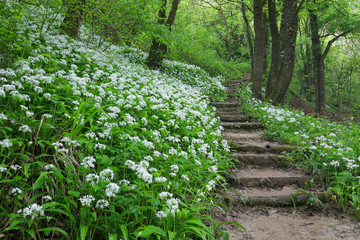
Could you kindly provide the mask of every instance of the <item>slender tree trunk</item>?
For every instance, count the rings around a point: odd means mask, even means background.
[[[281,103],[284,101],[286,94],[292,80],[294,70],[295,60],[296,55],[295,52],[297,34],[298,24],[298,11],[297,0],[284,0],[283,5],[283,10],[281,28],[281,41],[283,52],[283,56],[282,61],[280,66],[279,77],[279,82],[272,92],[269,96],[272,101],[276,104]]]
[[[248,45],[250,58],[251,70],[251,76],[253,76],[254,66],[254,56],[253,43],[250,30],[250,25],[248,19],[246,15],[246,11],[244,2],[242,2],[241,9],[242,9],[242,13],[246,28],[246,34]]]
[[[274,90],[274,87],[277,83],[278,85],[280,60],[281,60],[280,53],[281,49],[280,48],[280,41],[281,43],[280,35],[277,24],[276,9],[276,0],[268,0],[268,4],[269,20],[270,30],[272,41],[271,65],[267,81],[266,93],[266,97],[268,98],[270,93]]]
[[[313,80],[315,91],[315,95],[316,107],[315,109],[318,116],[324,113],[325,107],[325,84],[324,63],[322,57],[321,45],[320,40],[318,22],[316,13],[312,10],[309,10],[309,14],[311,31],[312,50],[313,60]]]
[[[161,65],[161,61],[162,61],[167,50],[167,45],[154,38],[153,41],[152,45],[150,49],[149,56],[146,63],[150,68],[157,68]],[[176,14],[180,0],[173,0],[171,8],[171,10],[167,19],[166,23],[165,23],[166,13],[166,8],[167,0],[162,0],[162,6],[160,10],[159,11],[159,15],[158,24],[165,24],[168,28],[171,32],[171,28],[175,20]]]
[[[264,21],[264,15],[263,11],[264,5],[264,0],[254,0],[254,28],[255,32],[254,49],[254,69],[252,79],[253,83],[252,90],[252,97],[262,100],[262,79],[264,72],[264,64],[266,47],[266,43]]]
[[[67,0],[63,3],[67,8],[67,9],[64,20],[61,24],[61,29],[68,35],[73,38],[79,39],[79,32],[83,18],[85,8],[86,0]]]

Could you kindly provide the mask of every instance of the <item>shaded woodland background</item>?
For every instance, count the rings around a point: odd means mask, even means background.
[[[21,15],[21,5],[38,5],[51,6],[65,16],[61,27],[64,33],[76,38],[83,34],[81,26],[87,26],[91,31],[88,35],[88,41],[98,41],[99,46],[111,43],[138,48],[150,54],[146,64],[152,68],[161,68],[161,59],[166,58],[184,61],[201,67],[213,75],[221,74],[229,79],[241,77],[245,73],[252,73],[253,89],[253,97],[272,101],[277,104],[287,103],[317,115],[326,115],[339,120],[345,117],[359,117],[360,102],[358,96],[360,91],[359,72],[359,1],[332,0],[328,1],[316,0],[286,0],[282,1],[270,0],[160,0],[149,1],[143,0],[22,0],[15,12],[5,12],[3,0],[1,10],[0,35],[1,67],[10,66],[13,56],[20,53],[26,58],[26,49],[8,48],[16,38],[14,34],[16,26],[15,22]]]

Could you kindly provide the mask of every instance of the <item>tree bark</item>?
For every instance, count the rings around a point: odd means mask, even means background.
[[[280,60],[281,60],[280,53],[281,49],[280,46],[281,38],[280,40],[280,35],[277,24],[276,9],[276,0],[268,0],[268,6],[270,31],[272,40],[272,47],[271,64],[269,73],[267,81],[266,92],[266,98],[268,98],[270,94],[274,89],[274,85],[278,84]]]
[[[146,63],[148,67],[152,68],[153,69],[160,67],[162,61],[167,50],[167,45],[161,42],[157,39],[153,37],[153,42],[151,47],[150,49],[149,56]],[[167,0],[162,0],[162,6],[160,10],[159,11],[159,18],[157,23],[160,24],[164,24],[168,27],[169,31],[171,31],[171,28],[175,20],[176,14],[180,0],[174,0],[171,7],[171,10],[167,19],[166,23],[165,23],[166,15],[166,8]]]
[[[246,28],[246,34],[248,45],[250,58],[251,70],[251,76],[253,76],[254,66],[254,54],[253,43],[250,30],[250,25],[248,19],[246,15],[245,5],[243,1],[241,6],[242,10],[242,13]]]
[[[313,79],[315,90],[316,107],[315,109],[317,117],[323,115],[325,111],[326,101],[326,94],[325,71],[325,59],[330,50],[332,44],[340,38],[359,28],[359,26],[348,30],[343,32],[332,39],[328,42],[326,47],[323,53],[322,53],[320,41],[318,22],[317,14],[313,9],[308,9],[309,13],[311,32],[312,47],[314,76],[313,75],[314,81]],[[313,1],[316,3],[316,0]]]
[[[315,110],[317,115],[323,114],[325,110],[325,104],[326,100],[325,95],[325,81],[324,62],[322,56],[320,39],[319,32],[318,22],[316,13],[312,10],[309,10],[309,14],[311,31],[312,50],[313,60],[313,80],[315,92],[315,99],[316,105]]]
[[[83,18],[85,8],[86,0],[68,0],[64,2],[64,5],[67,6],[67,9],[64,20],[61,24],[61,29],[70,37],[78,39],[79,37],[79,32]]]
[[[253,84],[252,89],[252,97],[258,99],[263,100],[262,93],[262,79],[264,72],[264,63],[266,52],[266,44],[264,18],[263,8],[264,8],[264,0],[254,0],[254,28],[255,32],[254,49],[254,69],[252,79]]]
[[[274,104],[278,104],[283,102],[285,98],[288,89],[292,80],[294,70],[295,58],[296,57],[295,52],[297,34],[298,24],[298,14],[297,0],[284,0],[280,34],[281,42],[281,48],[283,54],[280,67],[278,80],[279,80],[278,84],[274,87],[273,91],[269,95],[270,99],[272,100]]]

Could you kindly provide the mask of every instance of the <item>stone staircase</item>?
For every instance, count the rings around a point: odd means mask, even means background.
[[[231,81],[227,84],[228,92],[230,96],[225,102],[213,102],[222,121],[223,131],[223,138],[229,141],[232,151],[232,156],[237,160],[235,169],[230,169],[231,177],[227,177],[229,190],[224,194],[225,203],[230,207],[234,207],[242,205],[257,206],[269,206],[273,207],[286,206],[292,207],[294,200],[296,205],[301,205],[306,204],[308,198],[307,194],[296,193],[297,191],[306,189],[307,184],[313,177],[295,169],[289,168],[284,157],[280,153],[284,151],[289,151],[297,147],[267,141],[263,135],[263,125],[242,111],[239,105],[239,100],[234,95],[241,84],[246,84],[248,80],[244,79]]]
[[[302,206],[309,202],[314,201],[314,196],[325,202],[327,198],[322,189],[315,191],[314,186],[310,187],[307,183],[314,177],[290,166],[281,152],[297,148],[296,147],[268,141],[263,134],[263,125],[244,113],[235,94],[239,85],[247,83],[247,78],[230,82],[227,86],[230,97],[226,102],[213,102],[222,120],[224,129],[222,133],[224,139],[230,141],[231,153],[235,162],[235,167],[229,170],[230,173],[227,178],[227,191],[221,192],[223,200],[222,204],[227,208],[214,208],[214,215],[217,222],[228,223],[222,225],[218,231],[224,230],[228,232],[230,240],[261,240],[276,239],[283,240],[294,239],[298,240],[309,239],[320,240],[339,239],[360,240],[360,224],[343,216],[341,212],[332,210],[331,202],[324,203],[328,206],[321,210],[317,208]],[[245,227],[246,232],[236,226],[232,222],[240,223]],[[294,201],[297,211],[294,215]],[[300,193],[304,189],[307,193]]]

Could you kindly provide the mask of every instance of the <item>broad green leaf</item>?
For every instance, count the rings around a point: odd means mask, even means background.
[[[89,225],[80,225],[80,234],[81,240],[85,240],[86,238],[89,227]]]
[[[159,227],[152,225],[148,225],[150,226],[142,227],[138,228],[135,232],[135,235],[138,237],[149,237],[153,234],[154,234],[158,236],[166,237],[166,234],[164,230]]]
[[[44,228],[37,230],[39,231],[46,232],[44,233],[48,236],[51,231],[56,231],[61,233],[66,237],[68,238],[68,233],[62,229],[57,227],[46,227],[48,228]]]
[[[124,240],[129,240],[128,231],[125,225],[119,225],[120,228],[122,232]]]

